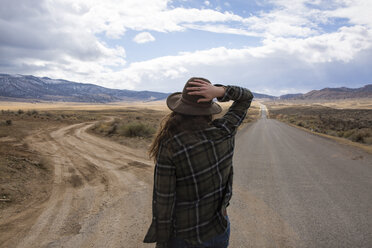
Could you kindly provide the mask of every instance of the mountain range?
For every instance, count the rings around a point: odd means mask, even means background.
[[[303,94],[291,94],[285,95],[278,97],[281,99],[295,99],[314,100],[318,99],[331,100],[337,99],[358,98],[372,98],[372,84],[369,84],[359,88],[348,88],[344,87],[336,88],[326,88],[319,90],[313,90],[307,93]]]
[[[103,103],[119,101],[146,101],[157,100],[166,98],[169,94],[150,91],[139,91],[125,90],[111,89],[92,84],[78,83],[60,79],[53,79],[46,77],[37,77],[29,75],[18,75],[0,74],[0,96],[8,98],[16,98],[37,100],[52,101],[79,102],[98,102]]]
[[[37,101],[53,101],[76,102],[93,102],[104,103],[120,101],[149,101],[165,99],[170,93],[165,93],[149,91],[139,91],[112,89],[107,88],[92,84],[78,83],[60,79],[53,79],[46,77],[38,77],[30,75],[20,75],[0,74],[0,100]],[[256,99],[284,100],[301,99],[307,100],[320,99],[329,99],[362,98],[367,98],[372,97],[372,83],[363,87],[354,89],[346,88],[327,88],[320,90],[314,90],[304,94],[289,94],[278,97],[253,92]]]

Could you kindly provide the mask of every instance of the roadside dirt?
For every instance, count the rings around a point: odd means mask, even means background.
[[[88,134],[86,130],[93,124],[89,123],[82,124],[76,124],[54,130],[42,130],[28,137],[26,141],[30,148],[40,153],[49,159],[54,168],[54,176],[50,196],[48,200],[39,204],[34,203],[26,210],[9,217],[6,223],[2,223],[2,230],[1,247],[143,247],[147,247],[141,242],[151,219],[151,202],[153,163],[146,158],[147,155],[145,149],[132,149],[111,141]],[[6,228],[7,223],[17,228]]]
[[[38,206],[42,205],[49,198],[51,191],[49,190],[52,183],[53,173],[53,169],[51,165],[37,153],[31,151],[27,145],[14,138],[4,137],[0,139],[0,234],[0,248],[4,242],[14,236],[14,233],[23,232],[26,227],[23,223],[34,221],[39,214],[39,210]]]

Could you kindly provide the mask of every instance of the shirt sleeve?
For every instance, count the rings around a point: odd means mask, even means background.
[[[154,240],[157,242],[157,247],[163,247],[163,245],[167,244],[173,231],[173,216],[175,204],[176,192],[176,171],[170,155],[165,147],[161,144],[158,154],[155,166],[154,177],[153,204],[153,224],[156,230],[156,236]]]
[[[230,134],[235,134],[237,129],[244,119],[246,115],[247,111],[251,104],[253,98],[253,94],[249,90],[242,87],[234,86],[222,86],[226,88],[225,93],[223,97],[217,98],[217,100],[221,102],[225,102],[230,100],[234,101],[224,116],[213,121],[214,125],[221,128],[225,131]],[[215,86],[221,86],[223,85],[216,84]]]

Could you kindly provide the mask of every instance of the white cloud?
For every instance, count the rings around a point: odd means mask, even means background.
[[[278,37],[307,37],[319,34],[319,29],[317,24],[322,21],[319,15],[320,10],[310,9],[305,5],[304,1],[289,1],[286,0],[282,1],[274,1],[274,4],[279,7],[267,12],[263,12],[258,15],[247,18],[244,21],[250,30],[260,32],[265,36],[269,38]]]
[[[275,94],[275,91],[267,92],[268,87],[274,88],[287,83],[296,84],[303,89],[307,89],[305,83],[310,83],[310,79],[320,81],[313,84],[321,83],[323,70],[325,64],[347,63],[351,61],[362,52],[372,48],[372,41],[371,32],[361,26],[345,27],[334,33],[301,39],[289,38],[280,38],[272,40],[266,40],[261,47],[250,47],[242,49],[229,49],[222,47],[187,53],[181,53],[176,56],[167,56],[141,62],[133,63],[122,72],[123,80],[134,83],[139,88],[148,88],[167,91],[167,86],[174,90],[173,86],[181,87],[186,78],[196,75],[204,76],[213,80],[224,80],[229,83],[239,82],[257,91]],[[245,80],[251,78],[263,84],[257,86],[253,81],[245,82]],[[284,92],[295,92],[293,87],[281,89]],[[169,84],[160,83],[165,81]]]
[[[90,78],[98,72],[103,72],[108,71],[113,67],[123,67],[126,65],[125,56],[125,49],[119,46],[115,47],[110,47],[95,36],[82,20],[80,15],[87,12],[87,8],[83,6],[70,5],[58,2],[44,1],[11,1],[6,3],[6,8],[1,8],[0,13],[0,31],[2,34],[0,41],[0,65],[8,65],[0,69],[6,72],[13,72],[29,74],[39,74],[47,75],[52,77],[56,76],[84,81],[85,77]]]
[[[2,72],[32,74],[100,84],[107,87],[137,89],[155,89],[163,91],[179,90],[187,78],[195,75],[204,76],[214,81],[232,82],[241,83],[255,90],[269,93],[270,88],[279,88],[284,92],[293,92],[295,88],[306,89],[306,83],[313,81],[322,82],[327,76],[326,70],[335,71],[336,66],[347,69],[347,65],[358,64],[353,69],[358,70],[372,63],[371,52],[363,57],[366,51],[371,51],[372,37],[372,18],[369,17],[372,9],[372,2],[365,0],[334,0],[330,1],[314,0],[268,0],[274,7],[268,11],[264,9],[254,16],[244,18],[231,12],[221,12],[221,8],[212,9],[178,8],[169,7],[170,0],[124,0],[120,1],[108,0],[76,0],[28,1],[16,0],[8,1],[0,11],[0,68]],[[220,47],[168,56],[132,63],[128,63],[124,46],[113,47],[105,43],[103,37],[122,38],[129,29],[140,33],[134,38],[134,42],[145,43],[156,39],[148,32],[155,31],[165,33],[183,31],[188,29],[194,29],[209,32],[262,37],[262,43],[242,49],[230,49]],[[322,26],[332,22],[336,18],[345,18],[350,21],[343,27],[331,32],[326,32]],[[203,5],[209,5],[210,1],[205,1]]]
[[[208,1],[204,1],[204,5],[209,6],[210,4],[210,2]]]
[[[269,40],[265,40],[264,43],[268,48],[275,50],[280,50],[285,51],[290,54],[296,54],[304,60],[310,63],[320,63],[338,61],[348,62],[354,58],[355,54],[363,50],[370,48],[372,44],[372,32],[363,26],[354,26],[352,27],[343,27],[337,32],[311,37],[305,39],[281,38]]]
[[[324,12],[329,16],[334,17],[344,18],[348,18],[352,24],[361,25],[366,25],[372,28],[372,20],[371,16],[372,6],[372,1],[368,0],[355,0],[353,1],[339,0],[343,7],[328,11]]]
[[[79,7],[87,10],[81,18],[87,28],[96,33],[104,32],[111,37],[117,38],[123,35],[129,29],[140,31],[145,30],[151,30],[161,32],[165,32],[180,31],[184,30],[182,23],[240,21],[244,18],[230,13],[223,13],[209,9],[197,9],[175,8],[169,9],[167,5],[170,1],[164,0],[140,0],[106,1],[90,0],[92,1],[80,0],[65,0],[73,2],[77,6],[86,6],[84,7]]]
[[[137,42],[135,43],[141,43],[139,44],[155,41],[155,38],[148,32],[143,32],[138,34],[134,37],[133,41]]]

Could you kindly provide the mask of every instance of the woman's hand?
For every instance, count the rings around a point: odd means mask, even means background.
[[[188,94],[191,95],[199,95],[205,97],[198,100],[198,104],[200,102],[207,102],[211,101],[216,97],[223,97],[225,93],[225,89],[226,88],[222,87],[215,86],[209,83],[199,79],[195,79],[187,84],[194,85],[193,87],[189,87],[185,88],[189,91]]]

